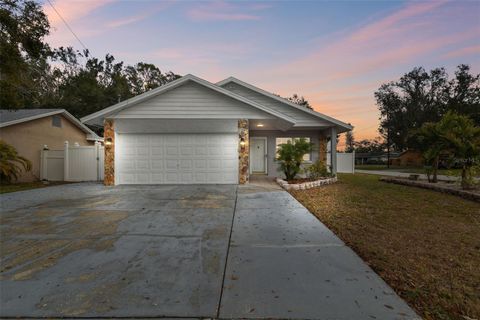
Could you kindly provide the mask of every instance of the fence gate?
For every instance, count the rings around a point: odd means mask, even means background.
[[[41,151],[41,179],[52,181],[96,181],[103,180],[104,172],[104,147],[97,142],[92,146],[70,146],[66,140],[63,150],[50,150],[46,149]]]

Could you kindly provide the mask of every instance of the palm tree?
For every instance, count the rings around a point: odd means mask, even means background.
[[[29,160],[19,155],[14,147],[8,144],[0,139],[0,182],[5,182],[10,183],[14,180],[17,180],[20,173],[21,173],[22,169],[26,171],[30,171],[32,166]]]

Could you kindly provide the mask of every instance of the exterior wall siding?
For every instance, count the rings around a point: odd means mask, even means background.
[[[11,145],[17,150],[18,154],[27,158],[32,162],[32,170],[28,172],[23,172],[19,177],[18,182],[32,182],[40,179],[40,153],[45,144],[51,149],[63,149],[65,141],[69,141],[70,145],[77,143],[82,146],[94,145],[94,141],[90,141],[86,140],[86,133],[80,129],[66,118],[61,116],[62,127],[56,127],[52,126],[52,116],[46,117],[5,127],[0,128],[0,139]]]
[[[313,143],[313,150],[311,154],[311,159],[310,163],[317,161],[319,158],[319,145],[320,137],[323,136],[321,131],[317,130],[292,130],[288,131],[262,130],[250,130],[250,137],[267,137],[267,168],[269,177],[283,177],[283,174],[278,170],[278,164],[275,159],[276,151],[276,137],[309,137],[311,142]]]
[[[331,126],[331,123],[324,121],[313,116],[282,103],[276,100],[258,93],[250,89],[244,87],[235,83],[228,83],[222,86],[225,89],[270,108],[275,110],[288,116],[298,121],[294,126]]]
[[[260,110],[195,83],[190,82],[173,89],[158,96],[139,103],[131,107],[118,112],[118,113],[111,118],[147,118],[184,119],[242,119],[246,118],[251,119],[273,119],[274,117]]]

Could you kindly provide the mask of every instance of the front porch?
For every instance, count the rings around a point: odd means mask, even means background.
[[[278,170],[278,164],[276,160],[276,152],[279,144],[286,143],[289,139],[301,138],[305,138],[313,144],[313,151],[305,156],[305,164],[313,163],[319,160],[331,163],[330,169],[335,175],[337,171],[336,164],[336,142],[337,130],[335,126],[327,127],[305,127],[295,126],[288,129],[279,127],[275,120],[253,120],[248,120],[248,140],[240,154],[247,154],[248,160],[248,169],[243,174],[253,177],[263,175],[271,178],[283,175]],[[242,137],[245,139],[245,132]],[[327,161],[327,157],[331,158]]]

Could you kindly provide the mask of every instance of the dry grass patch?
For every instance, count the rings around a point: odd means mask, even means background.
[[[379,182],[376,176],[356,174],[358,175],[341,175],[337,184],[306,190],[292,191],[293,195],[352,248],[401,296],[421,315],[426,319],[480,319],[480,204],[453,196],[416,188]]]

